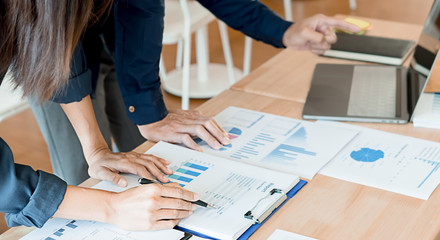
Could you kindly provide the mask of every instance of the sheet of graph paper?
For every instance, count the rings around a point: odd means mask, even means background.
[[[357,131],[349,129],[317,124],[313,122],[305,121],[234,107],[228,107],[215,117],[218,122],[228,133],[232,143],[228,146],[224,146],[219,150],[212,149],[204,142],[199,139],[195,139],[204,152],[214,155],[267,168],[295,174],[303,178],[312,179],[315,174],[343,148],[357,133]]]
[[[321,174],[340,179],[377,188],[422,199],[428,199],[440,182],[440,143],[405,136],[347,124],[323,121],[322,124],[326,124],[330,126],[343,126],[349,129],[357,129],[359,133],[345,148],[338,153],[336,157],[325,166],[320,172]]]

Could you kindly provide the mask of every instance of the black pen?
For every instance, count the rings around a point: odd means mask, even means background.
[[[199,205],[198,206],[210,208],[217,209],[217,208],[201,200],[197,200],[197,201],[190,202],[197,205]],[[141,184],[151,184],[153,183],[162,184],[162,183],[155,180],[153,180],[145,178],[139,178],[138,181]]]

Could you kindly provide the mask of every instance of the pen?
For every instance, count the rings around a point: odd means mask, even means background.
[[[202,207],[212,208],[213,209],[217,209],[217,208],[201,200],[197,200],[197,201],[190,202],[192,203]],[[139,178],[138,181],[141,184],[153,184],[151,183],[163,184],[159,182],[158,181],[145,178]]]

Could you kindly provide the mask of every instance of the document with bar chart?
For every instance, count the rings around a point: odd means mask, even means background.
[[[440,143],[395,134],[347,124],[331,122],[323,123],[332,126],[343,126],[349,129],[354,129],[360,132],[341,152],[320,171],[321,174],[336,178],[393,192],[426,200],[432,193],[440,182]]]
[[[65,240],[94,240],[98,239],[113,240],[134,240],[157,239],[179,240],[184,236],[183,232],[171,229],[160,231],[128,231],[120,229],[112,225],[94,221],[74,220],[57,218],[53,218],[46,222],[42,228],[35,230],[20,239],[23,240],[56,240],[60,239]]]
[[[420,127],[433,128],[440,129],[440,93],[422,93],[417,103],[417,106],[412,117],[412,120],[415,127]]]
[[[358,131],[336,127],[331,127],[311,122],[288,118],[260,112],[234,107],[228,107],[215,117],[218,122],[229,134],[232,143],[218,150],[212,149],[204,142],[197,138],[196,141],[202,148],[204,152],[237,161],[245,162],[267,168],[295,174],[305,178],[310,179],[356,135]]]
[[[186,229],[217,239],[236,239],[254,223],[252,219],[245,218],[244,214],[256,206],[268,209],[264,204],[272,204],[272,202],[262,201],[271,196],[272,189],[277,189],[284,193],[289,192],[299,181],[298,176],[230,160],[189,149],[184,147],[163,142],[159,142],[146,152],[170,161],[169,167],[175,172],[169,177],[172,182],[178,183],[186,189],[198,193],[202,200],[216,207],[216,209],[198,207],[192,216],[184,219],[177,225],[181,228]],[[283,194],[274,196],[280,198]]]

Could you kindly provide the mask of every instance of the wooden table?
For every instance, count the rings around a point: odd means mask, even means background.
[[[320,239],[440,239],[440,190],[436,189],[427,202],[422,200],[328,177],[318,174],[292,199],[290,200],[253,235],[250,239],[266,239],[277,228]],[[204,104],[199,108],[204,114],[214,115],[230,105],[300,119],[314,66],[318,62],[349,62],[335,59],[322,58],[306,52],[293,52],[287,49],[256,70],[244,80],[234,85],[233,89],[224,92]],[[411,124],[400,125],[394,124],[380,124],[356,123],[359,125],[429,140],[440,141],[440,130],[414,128]],[[20,227],[11,229],[0,237],[2,239],[16,239],[28,232],[33,228]],[[136,150],[144,153],[153,143],[146,143]],[[90,180],[83,184],[88,187],[94,184],[97,180]],[[419,31],[422,27],[405,24],[413,27],[409,30]],[[399,23],[394,23],[387,28],[393,29]],[[302,56],[303,61],[298,60],[298,56]],[[376,21],[371,21],[378,28]]]
[[[303,51],[285,50],[268,61],[243,79],[232,86],[231,89],[252,93],[296,101],[304,103],[306,99],[312,78],[314,68],[317,63],[356,64],[367,64],[369,63],[322,57],[307,51]],[[364,18],[366,20],[372,23],[372,28],[366,35],[405,39],[417,41],[421,33],[423,27],[419,25]],[[409,66],[411,56],[405,61],[404,65]],[[338,18],[345,18],[341,15],[337,15]]]
[[[422,200],[328,177],[318,174],[292,199],[290,200],[253,235],[250,239],[266,239],[277,228],[320,239],[433,239],[440,238],[440,192],[438,188],[427,201]],[[233,90],[227,90],[204,104],[199,109],[205,114],[214,115],[230,105],[299,119],[303,108],[303,103]],[[356,124],[382,130],[413,136],[430,140],[440,141],[440,130],[414,128],[411,124]],[[11,229],[4,234],[1,239],[16,239],[33,229],[31,228],[20,227]],[[145,143],[135,150],[139,152],[145,152],[153,143]],[[89,180],[82,185],[87,186],[93,186],[98,180]]]
[[[401,195],[332,178],[318,174],[303,189],[254,234],[251,239],[266,239],[277,228],[321,239],[433,239],[440,238],[440,192],[438,188],[427,201]],[[203,113],[213,115],[230,105],[295,118],[300,118],[303,107],[303,103],[249,93],[245,94],[239,91],[229,90],[221,94],[200,107]],[[440,130],[414,128],[411,124],[356,124],[363,126],[426,139],[440,141]]]

